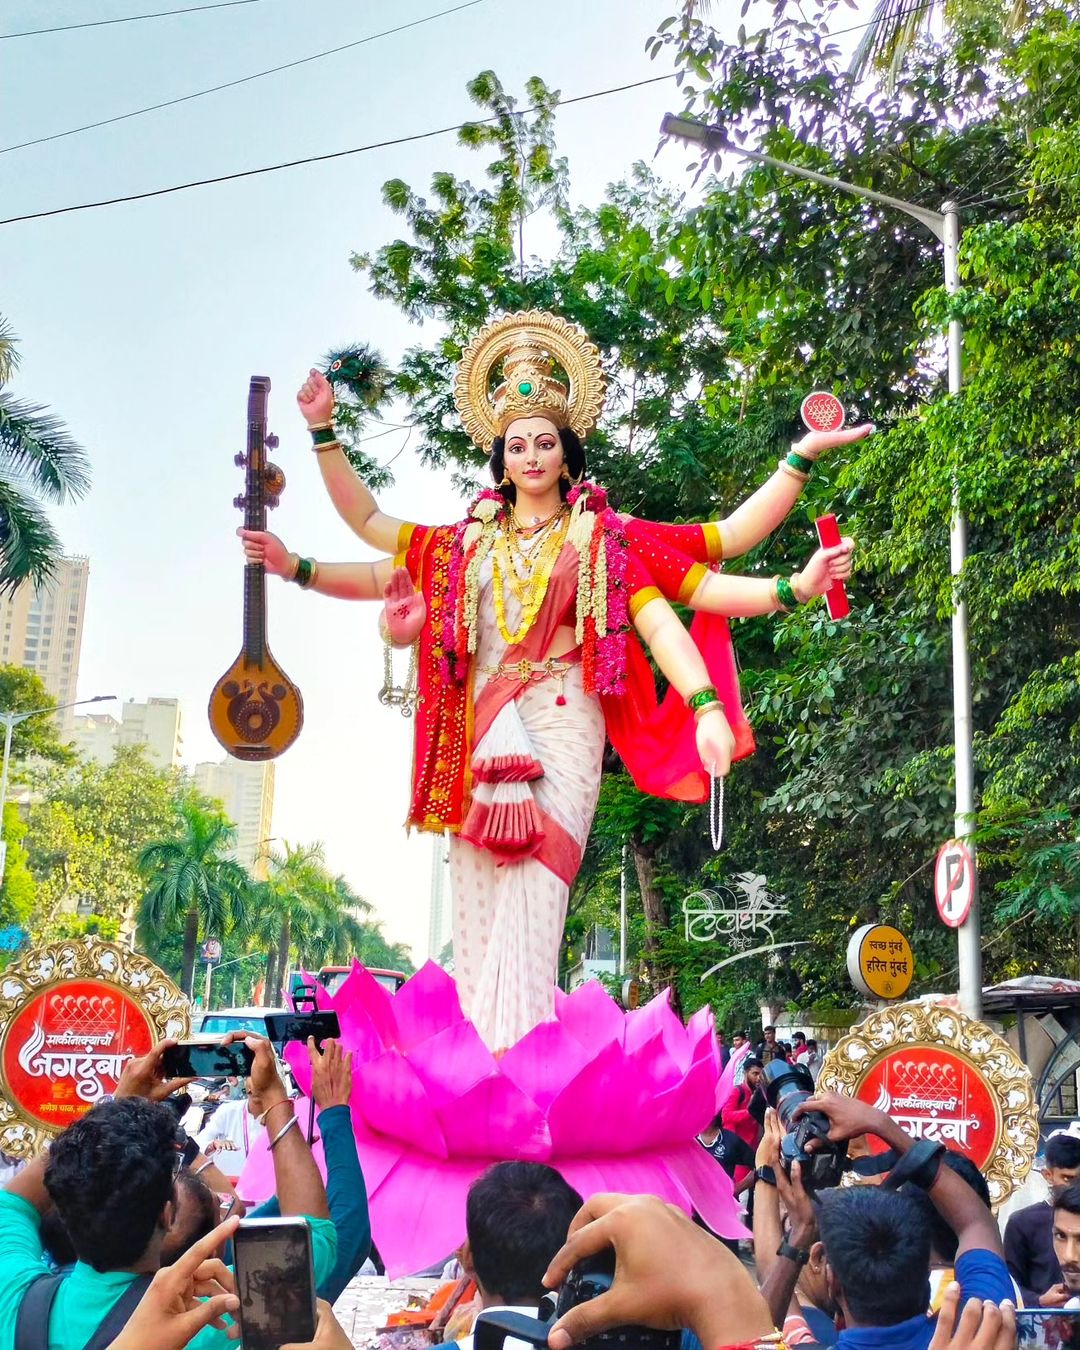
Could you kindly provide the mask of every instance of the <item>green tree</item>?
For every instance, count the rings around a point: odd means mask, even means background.
[[[85,453],[72,439],[61,422],[38,405],[14,398],[3,389],[17,369],[18,357],[14,336],[9,326],[0,317],[0,593],[12,591],[21,582],[28,579],[39,584],[47,581],[60,555],[61,545],[41,502],[60,504],[81,498],[89,488],[89,466]]]
[[[152,942],[155,934],[183,926],[183,951],[181,969],[181,988],[191,994],[199,935],[222,939],[243,916],[251,884],[247,871],[227,854],[235,842],[236,828],[217,812],[189,797],[179,804],[176,834],[147,843],[138,854],[137,867],[148,883],[138,916],[139,935],[145,946]]]
[[[61,740],[58,721],[47,715],[27,719],[13,726],[11,756],[12,766],[31,758],[62,764],[71,764],[75,757],[72,748]],[[40,675],[18,664],[0,665],[0,711],[16,713],[55,708],[58,701],[49,693]]]
[[[134,917],[146,887],[136,864],[140,849],[172,828],[182,781],[174,773],[157,769],[147,761],[140,746],[120,748],[108,765],[82,760],[70,765],[47,765],[30,775],[32,795],[26,844],[38,890],[30,929],[35,940],[51,936],[54,923],[67,908],[73,910],[79,899],[89,899],[97,916],[127,922]]]

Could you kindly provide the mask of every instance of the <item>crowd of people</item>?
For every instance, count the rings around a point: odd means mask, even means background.
[[[766,1064],[807,1057],[805,1037],[786,1048],[767,1027],[753,1055],[742,1049],[741,1083],[700,1141],[747,1198],[752,1242],[720,1241],[696,1219],[650,1196],[580,1195],[552,1167],[513,1160],[490,1167],[469,1193],[455,1292],[438,1332],[462,1350],[478,1350],[477,1328],[508,1314],[536,1318],[579,1261],[614,1254],[610,1288],[565,1310],[541,1331],[551,1350],[564,1350],[614,1327],[636,1326],[680,1333],[685,1347],[837,1346],[842,1350],[1000,1350],[1015,1345],[1014,1306],[1080,1309],[1080,1137],[1059,1132],[1045,1146],[1047,1200],[1013,1214],[1002,1239],[984,1179],[966,1158],[936,1143],[910,1138],[889,1116],[856,1100],[825,1092],[806,1099],[795,1114],[818,1113],[821,1146],[843,1153],[853,1141],[878,1141],[874,1151],[852,1146],[852,1166],[873,1155],[859,1183],[811,1191],[803,1174],[810,1160],[792,1162],[778,1114],[765,1105]],[[126,1066],[114,1098],[95,1105],[0,1190],[0,1350],[210,1350],[237,1340],[240,1301],[232,1260],[232,1242],[245,1208],[231,1181],[180,1125],[185,1081],[163,1076],[164,1043]],[[316,1130],[326,1155],[325,1184],[268,1040],[236,1033],[254,1053],[245,1109],[270,1135],[277,1194],[256,1213],[300,1217],[308,1223],[319,1304],[317,1330],[307,1350],[347,1350],[351,1343],[330,1308],[369,1255],[371,1242],[365,1186],[349,1121],[351,1060],[334,1042],[310,1043]]]

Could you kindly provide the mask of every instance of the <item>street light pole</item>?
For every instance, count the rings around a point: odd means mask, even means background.
[[[960,217],[957,202],[947,201],[939,212],[731,143],[721,128],[667,113],[662,122],[661,133],[697,144],[715,152],[728,152],[746,160],[769,165],[791,175],[901,211],[924,225],[943,246],[945,291],[953,295],[960,289],[959,268]],[[955,579],[961,575],[967,556],[967,523],[960,507],[958,481],[953,479],[950,513],[950,570],[954,585],[951,615],[955,794],[954,830],[957,838],[969,836],[975,824],[975,804],[972,707],[967,607],[955,590]],[[973,886],[975,897],[968,918],[958,931],[959,997],[961,1009],[971,1017],[981,1017],[981,925],[976,875]],[[948,328],[948,391],[953,396],[961,391],[963,336],[960,320],[951,319]]]
[[[3,838],[4,829],[3,818],[6,805],[9,774],[9,761],[14,727],[33,717],[53,713],[86,704],[115,700],[115,696],[95,696],[89,699],[81,700],[61,705],[22,712],[0,711],[0,722],[5,728],[2,768],[0,768],[0,884],[2,884],[6,862],[6,842]]]

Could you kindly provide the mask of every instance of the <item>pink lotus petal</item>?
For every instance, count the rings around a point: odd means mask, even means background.
[[[711,1059],[701,1059],[680,1083],[655,1096],[648,1116],[639,1122],[634,1132],[637,1148],[646,1149],[670,1147],[672,1141],[691,1141],[709,1125],[715,1115],[714,1104],[716,1069]]]
[[[354,958],[352,970],[340,988],[330,1001],[330,1006],[338,1013],[344,1035],[345,1019],[354,1007],[366,1014],[375,1028],[383,1047],[398,1047],[397,1023],[394,1014],[391,994]]]
[[[460,1097],[462,1093],[496,1072],[496,1061],[471,1022],[461,1020],[416,1045],[408,1052],[407,1059],[423,1084],[432,1107],[437,1111]]]
[[[587,1047],[599,1049],[605,1042],[622,1041],[626,1016],[605,991],[598,981],[590,980],[569,995],[556,998],[555,1005],[556,1018],[561,1025]]]
[[[739,1217],[738,1207],[733,1197],[733,1183],[724,1170],[701,1145],[695,1142],[690,1146],[673,1150],[665,1158],[666,1165],[691,1198],[694,1208],[714,1233],[726,1238],[737,1240],[751,1236]]]
[[[459,1100],[438,1113],[446,1140],[449,1156],[464,1158],[474,1157],[494,1161],[510,1158],[546,1162],[551,1156],[552,1142],[544,1116],[538,1107],[507,1079],[493,1075],[462,1094]]]
[[[657,1026],[651,1037],[639,1041],[630,1049],[630,1031],[628,1026],[625,1054],[633,1072],[644,1081],[651,1093],[659,1094],[679,1085],[685,1074],[685,1070],[681,1070],[665,1044],[665,1028]]]
[[[545,1022],[534,1027],[499,1060],[499,1069],[503,1075],[514,1083],[545,1112],[563,1087],[591,1060],[591,1055],[581,1042],[558,1022]]]
[[[312,1069],[309,1054],[306,1046],[299,1042],[288,1042],[284,1048],[283,1057],[290,1068],[297,1085],[305,1096],[309,1096],[311,1092]]]
[[[688,1037],[688,1030],[670,1007],[670,991],[666,990],[640,1009],[626,1017],[625,1046],[628,1054],[635,1055],[640,1047],[660,1034],[665,1055],[672,1063],[675,1073],[685,1072],[690,1066],[692,1041]]]
[[[358,1104],[362,1117],[370,1130],[401,1141],[434,1158],[445,1159],[448,1154],[441,1127],[426,1095],[422,1081],[405,1059],[391,1051],[364,1066],[362,1089]]]
[[[465,1202],[469,1186],[486,1169],[483,1161],[449,1161],[433,1168],[429,1159],[419,1159],[407,1155],[402,1157],[369,1202],[374,1238],[391,1280],[413,1273],[449,1258],[465,1239]]]
[[[626,1057],[620,1045],[611,1042],[566,1085],[547,1110],[555,1158],[585,1158],[595,1154],[619,1154],[633,1152],[636,1123],[652,1109],[648,1085],[628,1069]]]
[[[751,1055],[751,1044],[747,1041],[742,1047],[731,1053],[728,1063],[725,1067],[717,1083],[716,1092],[716,1113],[721,1112],[734,1095],[736,1088],[735,1078],[744,1060]]]
[[[427,961],[417,974],[411,977],[390,1001],[398,1030],[398,1044],[405,1052],[450,1025],[464,1020],[457,988],[451,976],[432,961]]]

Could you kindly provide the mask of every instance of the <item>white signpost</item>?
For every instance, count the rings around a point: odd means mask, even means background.
[[[976,894],[977,876],[975,859],[971,847],[962,840],[952,839],[942,846],[937,855],[934,876],[934,889],[938,912],[944,924],[951,928],[960,928],[969,916]]]

